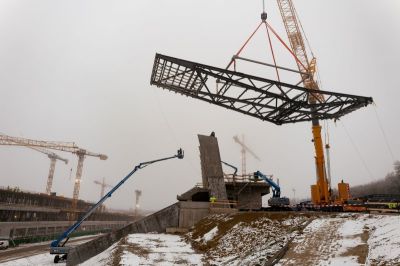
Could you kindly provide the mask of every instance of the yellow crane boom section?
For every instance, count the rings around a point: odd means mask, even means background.
[[[300,28],[299,23],[292,0],[277,0],[280,11],[288,37],[292,51],[296,57],[296,63],[301,74],[302,81],[306,89],[319,89],[317,82],[314,80],[315,66],[316,62],[315,58],[309,61],[303,37]],[[329,204],[331,201],[330,189],[325,168],[325,162],[321,132],[321,127],[318,119],[313,119],[312,124],[313,124],[312,129],[315,152],[315,159],[317,179],[317,183],[311,187],[312,193],[312,201],[316,204]],[[323,102],[324,98],[319,94],[312,94],[315,96],[312,96],[308,99],[310,103],[315,103],[318,101]]]

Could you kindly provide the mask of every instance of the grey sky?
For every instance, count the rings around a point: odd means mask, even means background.
[[[106,205],[116,208],[133,208],[135,189],[143,189],[142,208],[157,209],[174,202],[177,194],[185,191],[201,180],[197,134],[215,131],[219,140],[222,158],[240,167],[240,149],[232,139],[233,135],[244,133],[248,144],[263,161],[259,162],[248,156],[248,171],[260,170],[280,178],[284,194],[291,196],[294,187],[298,196],[309,196],[309,186],[315,181],[315,174],[310,123],[277,126],[199,101],[171,93],[148,85],[155,52],[221,67],[225,66],[260,20],[261,1],[218,0],[122,1],[2,1],[0,3],[0,122],[0,131],[12,135],[44,140],[73,141],[90,151],[108,154],[108,161],[86,157],[80,198],[93,201],[98,199],[100,188],[92,182],[105,176],[108,183],[114,184],[139,162],[172,155],[179,146],[185,149],[186,160],[164,162],[139,171]],[[336,124],[330,123],[333,184],[343,178],[352,185],[368,182],[384,176],[392,167],[392,160],[378,125],[375,112],[379,115],[395,157],[399,160],[400,138],[398,99],[400,95],[398,84],[400,52],[400,2],[396,0],[338,0],[334,1],[294,0],[296,7],[319,64],[324,89],[373,97],[377,104],[352,113]],[[23,189],[44,192],[49,162],[44,155],[28,149],[0,146],[0,186],[18,186]],[[71,198],[77,159],[73,154],[59,154],[71,160],[69,165],[57,162],[53,191]],[[244,53],[249,57],[269,62],[266,39],[262,31]],[[266,0],[270,22],[282,36],[286,36],[275,0]],[[284,51],[276,50],[279,65],[294,65]],[[357,146],[369,170],[362,163],[344,130],[343,123]],[[73,172],[70,180],[68,171],[72,166]]]

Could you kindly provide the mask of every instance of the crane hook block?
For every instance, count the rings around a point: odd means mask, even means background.
[[[264,13],[261,13],[261,17],[262,21],[266,21],[267,17],[267,13],[266,12],[262,12]]]
[[[181,147],[177,152],[177,158],[179,159],[183,159],[184,157],[184,152]]]

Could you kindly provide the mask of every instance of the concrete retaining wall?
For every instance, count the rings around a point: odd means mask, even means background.
[[[193,202],[189,201],[183,202],[183,201],[178,204],[180,204],[179,221],[179,227],[182,228],[189,228],[193,226],[199,221],[210,213],[210,203],[208,202]]]
[[[158,232],[160,233],[165,232],[168,227],[179,227],[179,202],[172,205],[142,219],[120,229],[99,237],[83,244],[72,248],[71,249],[68,255],[67,266],[79,264],[104,251],[105,250],[117,241],[129,234],[136,233]]]
[[[227,194],[224,180],[220,154],[219,149],[217,138],[214,136],[210,136],[198,135],[199,143],[201,165],[203,185],[206,189],[207,187],[210,191],[211,195],[215,196],[219,200],[227,200]]]

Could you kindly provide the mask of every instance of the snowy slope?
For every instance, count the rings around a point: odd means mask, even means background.
[[[316,219],[304,230],[304,234],[296,236],[290,248],[283,259],[281,260],[279,265],[318,265],[322,266],[361,265],[400,265],[400,216],[356,214],[339,214]]]
[[[267,260],[272,257],[288,242],[292,235],[301,225],[306,224],[309,219],[307,216],[298,216],[294,214],[280,213],[265,213],[258,212],[254,213],[224,214],[210,216],[202,220],[188,236],[195,248],[204,252],[206,261],[213,265],[256,265],[258,262],[261,266]]]
[[[356,266],[362,265],[381,266],[400,265],[400,216],[357,214],[304,214],[294,213],[288,214],[272,213],[240,213],[231,215],[212,215],[201,221],[191,232],[184,236],[161,234],[132,234],[122,239],[102,253],[83,263],[84,266],[99,265],[236,265],[254,265],[261,264],[276,254],[288,241],[292,240],[288,250],[278,265],[300,265],[339,266],[343,265]],[[38,265],[53,265],[53,256],[46,253],[0,264],[5,266]]]

